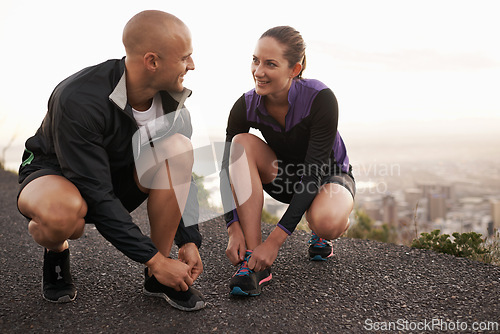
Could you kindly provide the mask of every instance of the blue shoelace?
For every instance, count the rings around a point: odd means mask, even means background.
[[[252,253],[252,252],[247,251],[245,254],[244,260],[242,261],[238,270],[235,274],[234,276],[249,276],[250,273],[253,272],[252,270],[248,268],[248,261]]]
[[[314,247],[321,248],[325,248],[323,247],[329,246],[328,241],[325,239],[318,237],[313,231],[310,239],[308,243]]]

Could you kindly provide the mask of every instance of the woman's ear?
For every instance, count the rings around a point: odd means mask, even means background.
[[[293,78],[297,77],[300,73],[302,69],[302,65],[300,63],[296,63],[293,68],[292,73],[292,78]]]

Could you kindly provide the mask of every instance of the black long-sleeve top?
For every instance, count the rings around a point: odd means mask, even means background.
[[[258,95],[254,89],[244,94],[235,103],[229,115],[226,132],[226,143],[223,158],[221,173],[221,192],[227,226],[239,219],[235,210],[231,192],[228,190],[230,143],[236,134],[248,132],[250,128],[258,129],[271,149],[275,152],[278,160],[303,166],[303,175],[301,180],[303,184],[302,191],[294,194],[288,208],[278,224],[287,234],[291,234],[319,191],[321,178],[333,170],[341,170],[347,173],[350,167],[346,148],[340,135],[337,131],[338,117],[338,104],[333,92],[325,85],[317,80],[307,79],[293,80],[288,94],[289,110],[285,118],[285,128],[266,112],[263,97]]]

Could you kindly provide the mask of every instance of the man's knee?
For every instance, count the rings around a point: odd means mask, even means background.
[[[80,236],[82,232],[83,234],[84,218],[87,212],[87,204],[81,196],[72,194],[66,194],[57,200],[48,200],[44,203],[41,203],[33,219],[38,224],[37,228],[44,229],[46,233],[49,233],[58,239],[67,239],[71,237],[74,239],[77,235]]]
[[[192,166],[194,162],[193,148],[191,140],[185,136],[181,134],[175,134],[155,144],[159,153],[159,157],[163,160],[168,160],[170,164],[181,164],[186,167]]]
[[[179,134],[175,134],[171,136],[158,141],[154,143],[154,147],[146,147],[137,160],[135,166],[136,168],[137,180],[141,190],[149,193],[149,189],[169,189],[178,184],[184,184],[186,178],[190,177],[194,163],[193,147],[190,139],[183,135]]]

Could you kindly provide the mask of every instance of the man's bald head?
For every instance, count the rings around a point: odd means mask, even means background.
[[[147,10],[137,14],[129,20],[124,29],[122,39],[128,57],[136,55],[142,56],[147,52],[161,52],[161,48],[163,48],[170,38],[175,38],[178,34],[188,33],[188,30],[184,23],[174,15],[162,11],[152,10]]]

